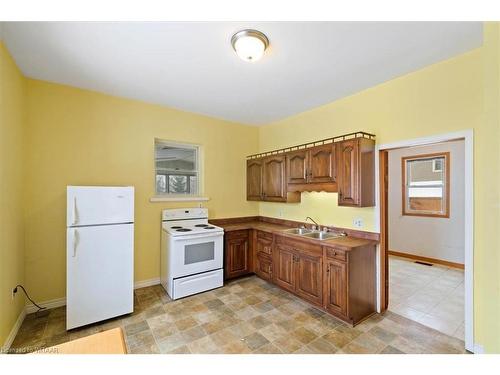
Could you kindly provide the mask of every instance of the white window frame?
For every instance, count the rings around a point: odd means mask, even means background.
[[[153,154],[154,174],[153,178],[155,195],[150,200],[151,202],[172,201],[206,201],[210,199],[202,196],[203,188],[202,152],[202,146],[198,144],[185,143],[157,138],[154,141]],[[156,146],[159,144],[174,147],[190,149],[195,150],[196,158],[195,162],[197,175],[197,194],[179,194],[158,192],[156,184],[157,169],[156,162]]]

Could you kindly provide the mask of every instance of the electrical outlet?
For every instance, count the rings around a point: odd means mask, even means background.
[[[279,209],[278,212],[278,216],[279,218],[283,218],[284,216],[284,211],[283,209]]]
[[[363,219],[361,218],[355,218],[353,221],[353,226],[357,228],[362,228],[363,226]]]

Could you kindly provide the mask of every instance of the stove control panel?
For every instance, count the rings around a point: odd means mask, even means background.
[[[184,220],[185,219],[208,219],[208,208],[182,208],[180,209],[167,209],[162,211],[162,221]]]

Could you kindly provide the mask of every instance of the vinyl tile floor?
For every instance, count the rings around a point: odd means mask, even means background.
[[[386,354],[415,353],[447,353],[454,354],[465,353],[463,340],[444,334],[390,311],[383,314],[376,314],[354,328],[304,302],[293,295],[255,276],[233,281],[218,289],[174,301],[170,300],[160,285],[135,290],[135,310],[132,314],[70,331],[65,331],[65,307],[52,309],[47,317],[36,317],[32,314],[26,317],[11,348],[13,352],[27,352],[78,338],[116,327],[123,327],[128,353],[222,353],[231,354],[264,353],[328,354],[339,353],[382,353]]]
[[[389,261],[389,310],[441,332],[460,339],[464,340],[464,271],[435,264],[431,266],[424,265],[402,258],[390,256]]]

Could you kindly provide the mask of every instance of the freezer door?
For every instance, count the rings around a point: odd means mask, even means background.
[[[121,223],[134,222],[134,187],[104,187],[82,186],[67,186],[67,227],[78,226]]]
[[[67,228],[67,329],[70,329],[133,312],[133,260],[134,224],[123,224],[121,225],[114,225],[72,228]]]

